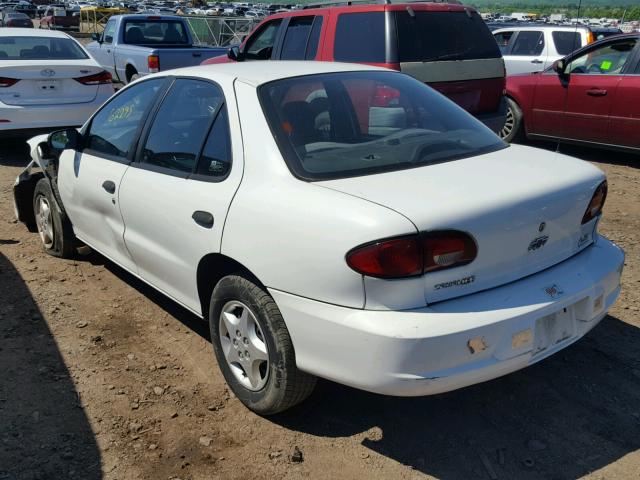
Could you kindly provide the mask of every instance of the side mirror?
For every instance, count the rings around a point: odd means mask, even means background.
[[[565,61],[564,59],[560,59],[555,61],[552,65],[552,69],[557,73],[562,76],[565,75],[566,65]]]
[[[66,129],[53,132],[48,137],[47,142],[50,148],[60,151],[68,149],[76,149],[79,145],[80,136],[77,130],[73,129]]]
[[[97,33],[92,33],[91,36],[92,40],[99,42],[101,41],[101,35]]]
[[[227,54],[228,58],[234,61],[241,61],[243,60],[243,56],[240,50],[239,46],[234,46],[230,47]]]

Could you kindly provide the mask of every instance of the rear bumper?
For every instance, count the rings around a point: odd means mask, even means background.
[[[506,119],[507,109],[506,98],[503,96],[501,100],[499,109],[495,112],[487,114],[482,114],[476,115],[476,119],[477,118],[495,133],[499,133],[503,129]]]
[[[516,371],[541,360],[573,343],[598,324],[619,295],[624,255],[622,250],[600,236],[598,242],[572,258],[542,272],[504,286],[411,311],[371,311],[351,309],[318,302],[274,290],[270,290],[283,315],[292,338],[299,368],[315,375],[371,392],[400,396],[417,396],[441,393],[485,381]]]
[[[6,137],[11,136],[21,136],[28,134],[32,136],[38,132],[51,131],[66,127],[77,127],[83,125],[87,120],[114,92],[109,84],[109,89],[101,89],[96,97],[92,102],[71,104],[18,106],[5,104],[0,101],[0,136]]]

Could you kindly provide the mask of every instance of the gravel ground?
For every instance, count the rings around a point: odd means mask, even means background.
[[[624,247],[628,254],[621,298],[605,320],[583,340],[551,358],[525,370],[491,382],[435,397],[404,399],[377,396],[323,381],[308,402],[285,414],[265,419],[248,412],[229,392],[216,366],[205,324],[95,253],[72,260],[57,260],[42,253],[37,236],[13,220],[11,190],[13,180],[27,160],[21,146],[8,147],[4,140],[0,152],[0,429],[0,480],[73,479],[368,479],[372,478],[513,479],[619,479],[640,478],[640,319],[638,315],[640,192],[639,157],[601,151],[562,147],[562,151],[595,162],[609,176],[610,192],[601,231]],[[297,447],[303,456],[293,456]]]

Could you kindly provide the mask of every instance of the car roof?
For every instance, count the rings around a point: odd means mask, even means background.
[[[203,65],[162,72],[162,76],[170,75],[199,77],[214,80],[224,77],[228,80],[238,79],[253,86],[258,86],[276,80],[287,78],[326,73],[362,71],[390,71],[387,69],[368,65],[333,62],[298,61],[268,61],[268,68],[265,68],[265,62],[235,62],[231,63]]]
[[[0,37],[22,37],[20,36],[29,37],[67,38],[71,38],[66,33],[58,31],[52,30],[44,30],[28,28],[0,28]]]
[[[574,26],[549,25],[543,24],[538,24],[536,25],[521,26],[519,25],[507,26],[494,30],[493,34],[494,33],[500,30],[505,30],[530,31],[550,30],[555,31],[574,31],[589,30],[589,27],[584,25]]]

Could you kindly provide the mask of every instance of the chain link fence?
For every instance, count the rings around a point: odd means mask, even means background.
[[[258,21],[251,19],[232,17],[213,17],[191,16],[185,16],[184,18],[189,25],[194,39],[194,43],[199,45],[216,46],[227,46],[241,43],[245,36],[250,33]]]

